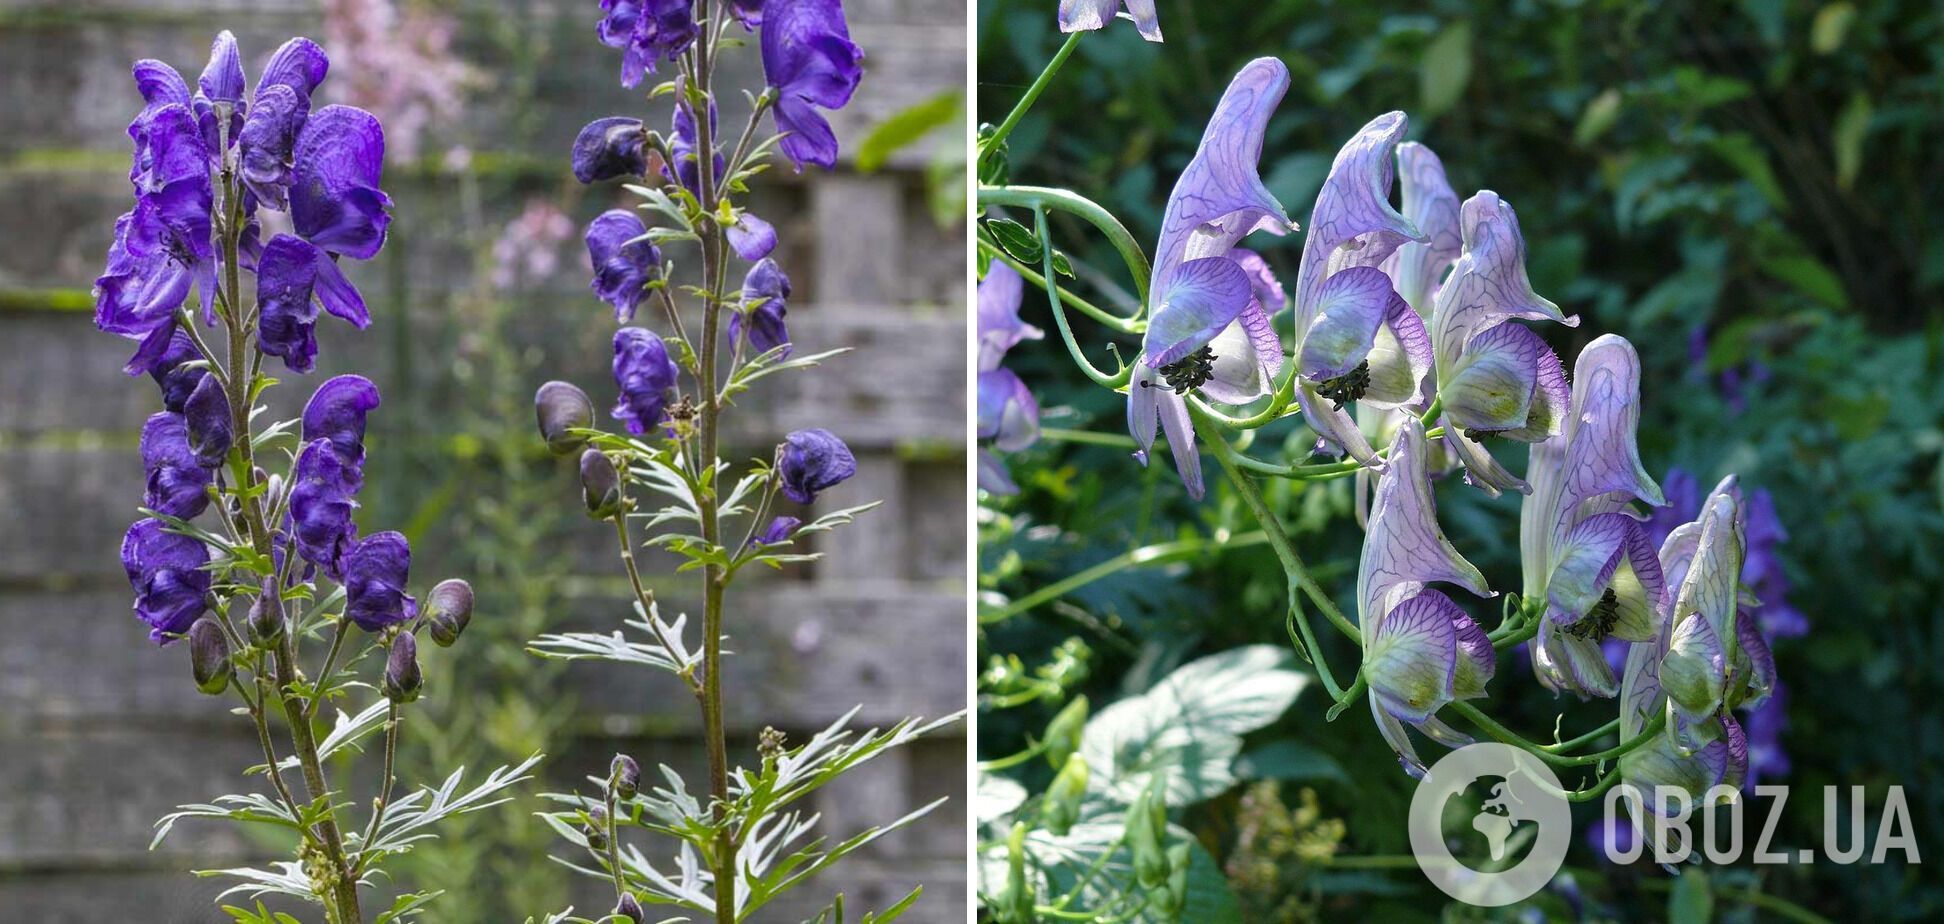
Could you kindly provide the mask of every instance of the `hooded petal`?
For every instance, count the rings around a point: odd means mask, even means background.
[[[1743,552],[1743,546],[1737,505],[1731,492],[1721,491],[1710,496],[1704,504],[1693,556],[1682,576],[1674,602],[1673,612],[1677,620],[1696,613],[1708,622],[1717,644],[1733,636]]]
[[[746,211],[740,215],[735,223],[726,230],[727,239],[732,248],[741,259],[748,261],[759,261],[770,255],[776,248],[778,241],[774,226],[753,214]]]
[[[208,487],[214,475],[209,468],[200,464],[191,446],[184,414],[160,412],[148,417],[141,432],[139,447],[146,474],[146,489],[143,502],[147,508],[169,516],[190,519],[200,515],[209,505]]]
[[[1436,297],[1431,322],[1431,335],[1441,368],[1453,362],[1469,340],[1508,319],[1550,320],[1576,327],[1578,318],[1566,318],[1554,303],[1535,294],[1525,271],[1525,247],[1513,209],[1488,189],[1465,201],[1460,214],[1464,245],[1462,253]]]
[[[1721,639],[1707,619],[1695,613],[1682,618],[1675,626],[1660,671],[1660,683],[1679,714],[1692,721],[1707,718],[1719,710],[1721,705],[1726,662]]]
[[[329,69],[328,57],[316,43],[304,37],[296,37],[287,41],[275,51],[260,76],[255,92],[259,97],[271,86],[281,85],[289,87],[300,96],[308,99],[325,78]]]
[[[978,335],[978,369],[983,372],[998,368],[1005,354],[1022,340],[1039,339],[1044,335],[1037,327],[1020,321],[1019,312],[1023,298],[1023,278],[1005,263],[995,261],[977,287],[978,299],[977,331]]]
[[[660,274],[661,252],[651,241],[645,239],[646,227],[632,212],[613,208],[592,221],[584,235],[593,273],[591,288],[604,300],[614,306],[617,321],[624,323],[632,320],[642,299],[646,297],[646,286]]]
[[[787,133],[779,148],[800,170],[806,164],[834,167],[838,143],[818,108],[836,110],[847,104],[862,76],[862,50],[851,40],[841,0],[769,0],[765,5],[759,45],[766,81],[779,92],[774,113],[778,130]]]
[[[616,331],[613,341],[612,371],[620,396],[611,413],[615,419],[623,421],[631,434],[649,433],[667,417],[667,405],[672,400],[679,373],[663,341],[651,331],[635,327],[624,327]]]
[[[318,312],[313,296],[319,253],[314,246],[292,235],[279,234],[266,245],[258,262],[257,296],[260,309],[258,325],[258,347],[264,354],[281,357],[292,372],[307,373],[312,370],[318,347],[315,335],[315,324]]]
[[[302,441],[308,444],[320,439],[328,440],[338,455],[354,468],[361,468],[365,452],[363,442],[369,413],[381,404],[378,387],[370,380],[360,375],[348,374],[335,377],[320,385],[307,403],[301,418]]]
[[[572,171],[579,182],[589,184],[621,177],[639,177],[646,173],[648,166],[645,129],[640,119],[614,116],[594,120],[580,130],[571,148]]]
[[[1582,698],[1590,697],[1612,698],[1620,689],[1598,643],[1566,633],[1550,618],[1542,622],[1531,649],[1535,674],[1544,686],[1556,693],[1565,691],[1574,693]]]
[[[978,438],[992,441],[998,449],[1009,452],[1021,451],[1036,441],[1039,433],[1039,408],[1036,400],[1023,381],[1009,368],[980,372],[977,379],[977,412]]]
[[[1389,203],[1394,171],[1394,151],[1408,124],[1403,112],[1390,112],[1369,122],[1340,149],[1318,194],[1305,242],[1294,293],[1295,329],[1301,341],[1321,309],[1321,289],[1331,274],[1347,266],[1377,266],[1403,242],[1420,238],[1417,229]]]
[[[1564,511],[1582,500],[1604,493],[1625,493],[1655,507],[1665,502],[1659,488],[1640,462],[1636,439],[1639,411],[1639,358],[1630,342],[1616,335],[1606,334],[1584,347],[1576,362],[1570,415],[1563,432],[1568,444],[1564,475]]]
[[[1182,264],[1170,278],[1167,291],[1160,297],[1144,339],[1144,360],[1156,368],[1172,364],[1197,351],[1237,319],[1253,301],[1248,275],[1233,261],[1225,257],[1209,257]]]
[[[134,612],[150,629],[149,640],[166,645],[185,632],[206,607],[212,576],[203,566],[210,560],[207,548],[197,539],[169,531],[164,521],[146,518],[133,524],[125,535],[121,549],[121,557],[128,579],[135,593]]]
[[[789,499],[800,504],[813,504],[820,493],[856,475],[856,461],[844,441],[826,429],[814,428],[795,431],[787,435],[777,470],[782,492]]]
[[[1373,267],[1356,267],[1340,272],[1326,280],[1317,292],[1314,319],[1302,339],[1298,370],[1307,378],[1320,381],[1344,375],[1363,362],[1394,302],[1402,304],[1384,273]]]
[[[1446,271],[1462,251],[1462,237],[1459,228],[1459,201],[1449,184],[1441,161],[1430,149],[1416,142],[1404,142],[1396,147],[1402,213],[1424,238],[1420,241],[1407,242],[1398,248],[1391,261],[1397,290],[1422,318],[1431,314],[1433,296]]]
[[[290,193],[290,215],[297,234],[326,251],[358,259],[371,259],[382,247],[390,220],[391,199],[378,188],[384,160],[384,132],[377,118],[363,109],[333,104],[310,114],[294,148],[293,184]]]
[[[1421,722],[1454,698],[1453,685],[1457,670],[1457,638],[1453,617],[1465,616],[1449,599],[1433,591],[1414,595],[1380,617],[1365,649],[1362,674],[1368,680],[1373,697],[1394,717],[1407,722]]]
[[[787,358],[791,351],[788,331],[786,326],[787,300],[791,292],[790,281],[773,258],[763,258],[747,272],[742,290],[742,298],[746,310],[732,314],[730,321],[730,337],[733,342],[747,331],[748,341],[756,356],[779,347],[783,348],[778,358]]]
[[[1776,668],[1772,652],[1755,618],[1743,609],[1736,616],[1737,648],[1737,660],[1741,668],[1736,674],[1746,679],[1746,692],[1736,707],[1752,709],[1762,706],[1776,687]]]
[[[266,206],[280,210],[288,209],[288,189],[294,178],[291,165],[296,139],[308,115],[309,100],[288,86],[275,84],[260,91],[253,102],[238,139],[240,173],[249,190]]]
[[[345,615],[366,632],[375,632],[416,618],[418,610],[415,600],[405,592],[408,585],[411,554],[409,543],[402,534],[392,531],[373,533],[359,542],[345,559],[343,581],[346,591]]]
[[[1492,595],[1480,571],[1458,553],[1439,527],[1425,460],[1426,444],[1423,429],[1417,421],[1409,418],[1402,423],[1393,442],[1388,467],[1378,481],[1360,561],[1357,590],[1360,616],[1364,619],[1366,640],[1373,631],[1369,621],[1385,611],[1394,599],[1415,594],[1422,585],[1438,581],[1455,583],[1483,597]]]
[[[1629,625],[1629,641],[1643,641],[1652,636],[1653,615],[1663,604],[1665,593],[1659,562],[1650,549],[1640,524],[1629,515],[1617,512],[1593,515],[1577,523],[1554,550],[1555,564],[1547,584],[1552,615],[1561,626],[1574,625],[1599,602],[1605,591],[1612,587],[1617,597],[1626,597],[1615,620]],[[1624,587],[1614,584],[1623,569],[1627,576]]]
[[[198,80],[198,93],[208,103],[228,103],[240,117],[245,78],[236,39],[230,31],[222,30],[213,42],[209,60]]]

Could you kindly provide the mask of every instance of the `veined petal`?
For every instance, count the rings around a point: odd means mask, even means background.
[[[1735,617],[1743,551],[1736,505],[1732,495],[1724,492],[1710,496],[1702,511],[1694,555],[1678,587],[1673,610],[1677,618],[1697,613],[1708,622],[1718,644],[1733,631],[1732,621]]]
[[[1364,653],[1363,672],[1374,696],[1393,717],[1412,723],[1423,721],[1455,697],[1453,687],[1457,669],[1457,638],[1453,617],[1465,615],[1447,598],[1433,591],[1411,596],[1380,617]]]
[[[1129,431],[1138,446],[1134,456],[1144,467],[1147,463],[1157,429],[1159,396],[1165,389],[1153,367],[1144,360],[1138,358],[1133,369],[1128,392],[1128,417]]]
[[[1561,511],[1569,510],[1581,500],[1605,493],[1625,493],[1656,507],[1665,503],[1661,490],[1640,462],[1636,438],[1639,413],[1640,360],[1632,345],[1622,337],[1607,333],[1585,347],[1576,361],[1570,414],[1564,432],[1567,445],[1562,484]]]
[[[1526,425],[1537,381],[1541,354],[1550,351],[1538,335],[1521,325],[1506,323],[1490,328],[1471,340],[1453,359],[1438,390],[1449,418],[1467,430],[1506,431]]]
[[[1275,58],[1259,58],[1244,66],[1229,85],[1210,120],[1197,151],[1170,194],[1156,248],[1150,306],[1157,321],[1177,273],[1194,261],[1187,250],[1195,233],[1207,228],[1200,246],[1203,255],[1224,254],[1249,231],[1261,229],[1281,234],[1289,225],[1283,209],[1261,181],[1257,169],[1269,118],[1290,83],[1287,68]]]
[[[1441,368],[1452,361],[1472,338],[1510,318],[1556,321],[1574,327],[1579,320],[1565,317],[1554,303],[1534,293],[1525,268],[1525,247],[1513,208],[1488,189],[1465,201],[1460,213],[1464,249],[1435,298],[1430,330]]]
[[[1355,267],[1338,273],[1326,280],[1318,290],[1312,324],[1307,328],[1301,342],[1298,369],[1304,377],[1320,381],[1344,375],[1364,361],[1386,316],[1391,313],[1393,302],[1403,303],[1392,289],[1389,277],[1375,267]]]
[[[1404,142],[1396,148],[1402,212],[1424,238],[1420,241],[1411,241],[1400,246],[1391,259],[1397,291],[1422,318],[1431,314],[1433,295],[1445,272],[1461,253],[1462,237],[1459,228],[1460,201],[1451,188],[1440,160],[1430,149],[1416,142]]]
[[[1554,692],[1571,692],[1583,699],[1589,697],[1611,698],[1618,693],[1618,685],[1599,645],[1595,642],[1565,633],[1551,618],[1543,620],[1531,650],[1535,674],[1542,684]]]
[[[1413,594],[1420,585],[1437,581],[1455,583],[1483,597],[1492,595],[1480,571],[1458,553],[1439,527],[1425,460],[1426,444],[1422,426],[1414,419],[1404,420],[1391,446],[1388,467],[1378,481],[1360,562],[1358,580],[1359,615],[1367,621],[1384,612],[1395,598]],[[1371,629],[1366,621],[1365,638],[1370,637]]]
[[[1423,410],[1430,403],[1431,374],[1433,370],[1433,354],[1423,321],[1401,296],[1393,299],[1385,318],[1366,357],[1369,367],[1370,382],[1361,401],[1379,408],[1406,408],[1415,413]]]
[[[1675,814],[1679,804],[1674,797],[1674,791],[1687,792],[1691,803],[1722,780],[1725,769],[1725,748],[1688,755],[1681,754],[1673,745],[1668,735],[1662,735],[1622,756],[1618,764],[1624,780],[1639,790],[1643,807],[1656,815],[1667,816]],[[1656,790],[1666,795],[1666,801],[1655,802]]]
[[[1237,319],[1209,342],[1214,356],[1212,376],[1199,388],[1206,397],[1229,404],[1245,404],[1270,393],[1283,361],[1281,341],[1259,299],[1252,298]]]
[[[1419,597],[1435,595],[1446,600],[1454,631],[1457,655],[1453,689],[1457,698],[1466,699],[1484,696],[1484,687],[1496,673],[1496,651],[1487,633],[1468,615],[1436,591],[1427,591]]]
[[[1448,416],[1440,420],[1446,432],[1444,442],[1465,470],[1465,482],[1486,492],[1489,497],[1498,497],[1502,491],[1510,490],[1523,494],[1531,494],[1533,489],[1525,480],[1512,474],[1497,462],[1482,443],[1455,427]]]
[[[1663,690],[1660,684],[1661,661],[1670,627],[1663,625],[1660,634],[1652,641],[1630,645],[1624,665],[1620,697],[1621,740],[1633,737],[1649,722],[1663,711]]]
[[[1039,433],[1039,408],[1035,398],[1022,380],[1012,370],[1001,368],[995,370],[979,372],[977,380],[977,418],[979,438],[991,440],[998,449],[1010,452],[1022,450],[1036,441]]]
[[[1318,451],[1337,456],[1345,454],[1369,469],[1382,471],[1388,464],[1377,455],[1368,438],[1348,413],[1317,393],[1315,384],[1298,376],[1295,382],[1296,389],[1295,396],[1305,421],[1318,436]]]
[[[1114,16],[1120,5],[1120,0],[1061,0],[1058,15],[1058,21],[1062,32],[1092,31],[1102,29]]]
[[[1205,492],[1195,434],[1184,397],[1169,390],[1157,387],[1146,390],[1155,392],[1162,428],[1167,437],[1176,468],[1189,496],[1195,500],[1200,500]]]
[[[1266,314],[1273,316],[1288,308],[1288,299],[1280,282],[1269,265],[1259,253],[1245,248],[1234,247],[1226,255],[1238,264],[1249,275],[1253,294]]]
[[[1746,610],[1738,612],[1736,618],[1738,675],[1746,679],[1745,691],[1737,708],[1757,708],[1765,702],[1776,687],[1776,667],[1769,645],[1754,617]]]
[[[1302,340],[1320,310],[1321,288],[1333,272],[1347,265],[1376,266],[1402,243],[1421,237],[1412,223],[1390,205],[1390,189],[1395,171],[1394,152],[1408,125],[1403,112],[1390,112],[1367,123],[1339,151],[1316,199],[1294,290],[1295,330]],[[1354,250],[1347,264],[1339,250]]]
[[[1628,622],[1630,641],[1643,641],[1653,633],[1652,614],[1658,610],[1665,595],[1659,563],[1648,544],[1640,523],[1624,513],[1614,512],[1589,516],[1575,525],[1552,551],[1555,563],[1547,583],[1548,600],[1561,626],[1576,624],[1600,599],[1611,586],[1618,597],[1627,596],[1617,620]],[[1628,576],[1625,589],[1615,585],[1615,579],[1624,568]]]
[[[1660,672],[1660,682],[1677,711],[1688,720],[1704,719],[1720,710],[1726,662],[1721,639],[1705,616],[1689,613],[1675,625]]]
[[[1388,711],[1378,695],[1373,691],[1369,698],[1374,720],[1381,735],[1392,748],[1404,770],[1414,778],[1423,779],[1428,768],[1416,753],[1403,724]]]
[[[1543,345],[1538,357],[1533,394],[1524,425],[1500,433],[1504,438],[1530,443],[1540,441],[1562,433],[1571,398],[1570,389],[1561,362],[1551,348]],[[1500,327],[1514,327],[1507,324]]]
[[[1015,270],[1001,262],[995,261],[977,287],[978,299],[977,329],[978,333],[978,368],[981,372],[996,369],[1006,353],[1022,340],[1039,339],[1044,335],[1037,327],[1023,322],[1018,314],[1023,298],[1023,280]]]
[[[1154,0],[1125,0],[1126,7],[1140,34],[1146,41],[1159,43],[1163,41],[1163,36],[1159,26]]]
[[[1249,280],[1241,268],[1227,257],[1209,257],[1183,263],[1170,278],[1169,287],[1160,297],[1144,339],[1144,359],[1157,369],[1176,362],[1197,351],[1237,319],[1252,301]]]

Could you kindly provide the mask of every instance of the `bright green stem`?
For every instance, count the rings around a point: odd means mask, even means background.
[[[1469,703],[1457,700],[1447,706],[1499,741],[1521,748],[1556,766],[1587,766],[1618,758],[1645,744],[1661,732],[1664,727],[1665,716],[1656,716],[1634,737],[1610,749],[1590,754],[1574,756],[1564,755],[1524,738],[1490,717]]]
[[[1108,433],[1060,428],[1042,428],[1039,432],[1042,439],[1055,442],[1066,442],[1102,446],[1120,449],[1132,450],[1139,447],[1132,438],[1122,434]]]
[[[1053,209],[1073,214],[1087,221],[1104,234],[1122,257],[1133,277],[1137,299],[1144,307],[1147,301],[1150,276],[1150,267],[1144,252],[1124,225],[1103,207],[1069,190],[1028,186],[981,186],[978,190],[979,206],[994,205],[1034,209]]]
[[[1565,752],[1592,742],[1606,735],[1615,731],[1619,728],[1620,720],[1616,718],[1586,734],[1552,745],[1540,746],[1545,750],[1556,752]]]
[[[1035,207],[1036,231],[1043,245],[1045,268],[1043,280],[1058,330],[1073,359],[1088,377],[1101,386],[1115,390],[1125,387],[1132,375],[1132,367],[1123,368],[1117,374],[1111,375],[1100,371],[1087,359],[1072,331],[1071,326],[1059,297],[1059,289],[1052,266],[1052,248],[1049,242],[1045,210]]]
[[[1141,547],[1114,557],[1055,582],[1046,585],[994,611],[980,614],[979,621],[983,624],[997,623],[1013,617],[1129,568],[1160,563],[1207,553],[1212,550],[1225,550],[1256,545],[1270,540],[1266,533],[1257,531],[1214,540],[1197,538],[1161,543]]]
[[[1059,298],[1069,306],[1085,314],[1097,322],[1124,333],[1137,334],[1143,329],[1141,323],[1120,317],[1065,290],[1059,290]],[[977,241],[980,250],[1010,267],[1028,282],[1043,289],[1047,289],[1046,277],[992,244],[984,240]]]
[[[985,142],[987,150],[997,150],[1044,91],[1075,48],[1084,32],[1073,32],[1067,39],[998,127],[992,137]]]

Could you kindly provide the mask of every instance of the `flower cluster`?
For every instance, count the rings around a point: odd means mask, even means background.
[[[1016,373],[1001,366],[1005,354],[1020,341],[1042,338],[1044,332],[1020,319],[1018,312],[1023,298],[1023,279],[1006,264],[995,262],[977,288],[977,436],[999,450],[1016,453],[1037,441],[1039,434],[1039,407],[1035,397]],[[993,453],[982,448],[977,455],[978,488],[996,494],[1015,494],[1018,490],[1003,463]]]

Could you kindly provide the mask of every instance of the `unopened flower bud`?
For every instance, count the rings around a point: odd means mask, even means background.
[[[594,418],[594,407],[588,395],[578,387],[563,381],[550,381],[543,384],[536,393],[535,404],[539,429],[549,448],[555,455],[566,455],[585,444],[585,437],[570,432],[575,429],[591,428]]]
[[[607,823],[607,814],[603,808],[596,806],[587,811],[587,822],[582,825],[581,832],[589,848],[597,851],[604,850],[607,845],[606,827]]]
[[[1165,853],[1170,868],[1165,883],[1148,889],[1150,907],[1159,912],[1165,920],[1178,920],[1184,910],[1187,888],[1187,878],[1191,861],[1190,849],[1188,843],[1180,843],[1170,847]]]
[[[226,690],[233,671],[229,645],[222,628],[212,617],[202,616],[191,625],[188,636],[193,676],[198,689],[207,694],[220,694]]]
[[[1045,731],[1046,755],[1050,764],[1056,769],[1062,767],[1078,749],[1089,713],[1089,702],[1085,696],[1077,696],[1050,721]]]
[[[640,765],[631,757],[624,754],[617,754],[612,761],[610,774],[615,794],[623,799],[632,799],[638,794],[641,776]]]
[[[624,893],[618,902],[612,914],[619,916],[634,924],[643,924],[646,920],[646,914],[640,902],[630,893]]]
[[[580,462],[580,472],[587,512],[595,520],[604,520],[619,514],[622,504],[619,475],[612,461],[600,450],[590,448],[583,453]]]
[[[247,626],[251,640],[258,645],[267,648],[281,639],[285,625],[285,612],[275,579],[268,579],[263,584],[259,596],[253,601],[247,616]]]
[[[474,593],[468,582],[455,578],[446,580],[435,586],[427,597],[425,608],[429,633],[436,645],[449,648],[469,624],[474,604]]]
[[[1089,771],[1087,763],[1083,757],[1075,755],[1065,762],[1047,791],[1040,810],[1040,818],[1045,828],[1056,836],[1064,836],[1078,818],[1081,802],[1086,793]]]
[[[1138,883],[1144,888],[1153,889],[1165,886],[1170,870],[1164,847],[1167,824],[1166,808],[1162,794],[1151,784],[1130,808],[1127,817],[1126,837],[1133,856],[1133,865]]]
[[[416,655],[416,639],[410,631],[400,631],[393,641],[388,658],[381,688],[386,697],[396,703],[402,704],[411,702],[417,699],[423,683],[423,677]]]

